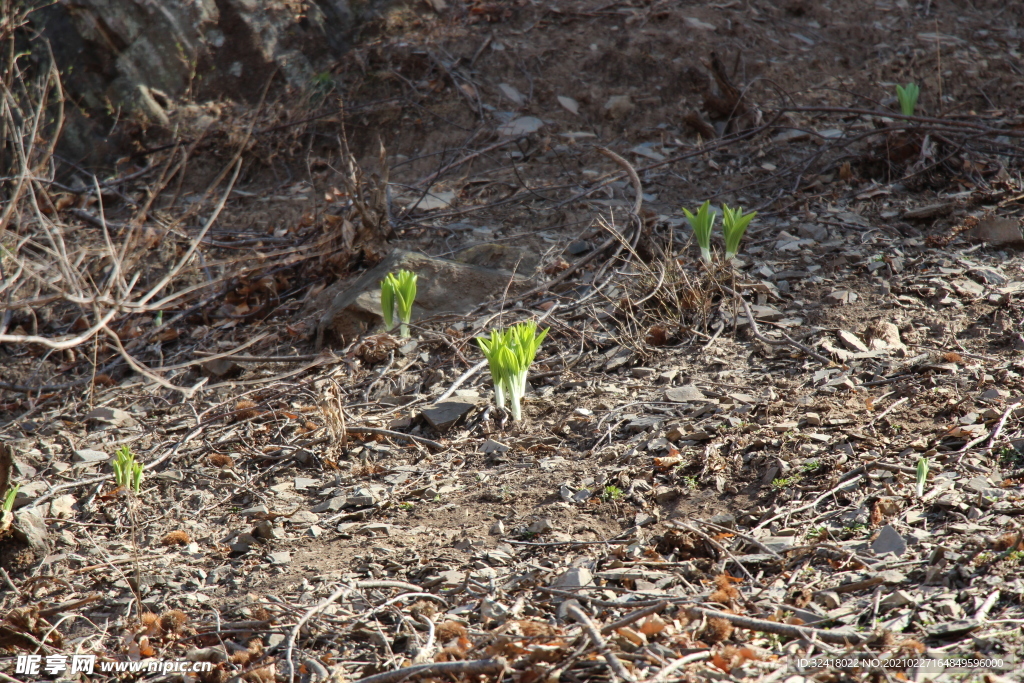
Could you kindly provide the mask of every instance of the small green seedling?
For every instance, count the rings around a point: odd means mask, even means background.
[[[410,336],[408,327],[411,320],[412,309],[417,293],[417,275],[407,270],[401,270],[396,274],[391,272],[381,283],[381,306],[386,328],[389,333],[395,326],[395,318],[397,317],[400,323],[400,334],[404,339]]]
[[[618,500],[623,497],[623,491],[618,487],[614,485],[606,485],[600,497],[606,502]]]
[[[692,213],[687,209],[683,208],[684,213],[694,232],[694,234],[701,251],[701,256],[704,262],[710,264],[711,262],[710,239],[713,225],[718,214],[711,210],[709,201],[705,201],[698,210],[696,214]]]
[[[17,494],[20,488],[20,484],[19,484],[9,489],[4,498],[2,506],[2,510],[5,512],[12,512],[15,502]]]
[[[728,262],[738,254],[740,244],[749,224],[757,216],[757,211],[744,214],[742,207],[731,209],[727,205],[723,205],[723,227],[726,249],[725,257]]]
[[[920,92],[919,86],[915,83],[911,82],[904,86],[896,85],[897,96],[902,114],[905,116],[914,116],[916,107]]]
[[[929,470],[928,459],[923,457],[918,460],[916,468],[916,493],[919,498],[923,496]]]
[[[538,334],[536,322],[528,321],[504,330],[492,330],[490,337],[477,338],[478,343],[488,362],[495,391],[495,402],[498,407],[504,408],[506,396],[509,400],[513,419],[517,421],[521,420],[521,400],[525,394],[528,370],[533,363],[540,346],[549,331],[544,330]]]
[[[113,465],[115,480],[118,486],[128,489],[137,493],[140,491],[141,483],[143,472],[143,465],[135,460],[135,455],[126,444],[117,450]]]

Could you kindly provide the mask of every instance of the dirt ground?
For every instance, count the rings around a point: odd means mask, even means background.
[[[109,660],[184,659],[215,662],[200,681],[355,680],[411,666],[445,664],[389,678],[658,681],[1021,680],[1024,440],[1024,262],[1020,250],[1024,4],[988,2],[433,2],[397,8],[369,26],[352,54],[302,94],[273,92],[261,106],[181,102],[172,113],[178,136],[152,127],[99,192],[126,278],[140,273],[140,291],[154,285],[215,216],[195,255],[148,306],[122,307],[105,332],[65,349],[15,342],[0,345],[0,437],[13,448],[17,530],[33,510],[45,520],[46,546],[33,546],[20,530],[3,539],[3,646],[10,654],[87,652]],[[63,338],[86,332],[105,309],[69,295],[71,283],[115,282],[96,197],[65,179],[19,209],[20,223],[5,236],[5,333]],[[456,259],[478,244],[518,260],[538,291],[416,321],[413,346],[390,345],[377,331],[316,346],[317,326],[329,297],[395,247]],[[487,369],[457,380],[483,358],[472,338],[494,326],[539,317],[550,331],[537,358],[520,423],[493,409]],[[706,201],[758,211],[735,262],[704,266],[682,210]],[[453,386],[479,404],[456,426],[439,433],[420,414]],[[127,445],[147,467],[138,495],[115,487],[105,458]],[[895,85],[920,85],[916,113],[901,117]],[[31,232],[69,237],[65,269],[56,266],[62,251]]]

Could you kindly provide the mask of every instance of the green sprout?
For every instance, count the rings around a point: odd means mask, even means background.
[[[400,334],[404,339],[410,336],[408,326],[411,320],[412,308],[417,292],[417,275],[407,270],[401,270],[396,274],[391,272],[381,283],[381,306],[386,328],[389,332],[394,328],[396,314],[400,322]]]
[[[926,484],[929,468],[928,459],[924,457],[918,459],[916,470],[916,493],[919,498],[923,496],[925,484]]]
[[[705,201],[698,210],[696,214],[691,213],[687,208],[682,209],[693,230],[697,241],[701,251],[701,256],[705,263],[711,263],[710,238],[713,226],[717,213],[710,210],[710,201]]]
[[[725,257],[727,261],[736,257],[739,250],[739,246],[749,224],[757,214],[756,210],[744,215],[742,207],[731,209],[727,205],[723,205],[723,227],[726,249]]]
[[[2,509],[5,512],[12,512],[17,494],[20,488],[20,484],[19,484],[9,489],[3,500]]]
[[[814,472],[821,466],[821,462],[818,460],[812,460],[803,464],[803,470],[808,473]]]
[[[490,338],[480,337],[477,341],[488,362],[495,391],[495,403],[500,408],[504,408],[506,395],[509,400],[513,419],[517,421],[521,420],[521,399],[525,395],[528,370],[533,363],[540,346],[549,331],[544,330],[538,334],[536,322],[530,321],[518,324],[505,330],[492,330]]]
[[[601,495],[602,500],[608,502],[620,499],[623,495],[623,491],[618,487],[614,485],[606,485]]]
[[[802,476],[798,474],[795,474],[788,477],[782,478],[777,478],[772,481],[772,488],[776,490],[783,490],[798,483],[802,480]]]
[[[905,116],[913,116],[915,112],[920,90],[919,86],[915,83],[911,82],[904,86],[896,85],[897,96],[902,114]]]
[[[140,489],[143,471],[143,465],[135,460],[135,455],[127,445],[118,448],[113,464],[114,473],[116,482],[119,487],[123,487],[138,493]]]

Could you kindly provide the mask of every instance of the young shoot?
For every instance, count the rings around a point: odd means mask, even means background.
[[[927,479],[929,467],[927,458],[922,457],[918,460],[916,468],[916,493],[918,498],[922,497],[924,493],[924,489]]]
[[[126,444],[117,450],[113,464],[115,479],[118,486],[131,490],[137,493],[140,491],[143,469],[143,465],[135,460],[135,455]]]
[[[18,484],[8,490],[3,500],[2,509],[5,512],[9,512],[13,511],[14,506],[17,494],[20,488],[20,484]]]
[[[911,116],[915,115],[916,106],[920,92],[919,86],[915,83],[911,82],[904,86],[896,85],[897,96],[902,115]]]
[[[497,330],[491,330],[490,338],[480,337],[476,340],[488,362],[492,378],[495,397],[495,405],[503,410],[505,406],[505,392],[507,369],[503,363],[503,359],[500,351],[507,346],[507,331]]]
[[[713,225],[718,214],[711,210],[709,201],[705,201],[698,210],[696,214],[692,213],[687,209],[683,208],[684,213],[694,232],[694,234],[701,251],[701,256],[704,262],[710,264],[711,262],[710,239]]]
[[[417,293],[417,275],[407,270],[401,270],[396,274],[391,272],[381,283],[381,304],[386,330],[390,332],[395,327],[396,317],[400,323],[400,336],[408,339],[413,304]]]
[[[726,249],[725,257],[727,261],[737,256],[739,250],[739,246],[749,224],[758,213],[754,211],[744,215],[742,207],[731,209],[727,205],[723,205],[723,227]]]
[[[517,421],[521,420],[521,402],[526,390],[528,370],[533,363],[540,346],[549,331],[544,330],[538,334],[536,322],[528,321],[514,326],[503,331],[492,331],[490,338],[478,338],[477,340],[489,364],[495,389],[495,403],[504,409],[506,396],[509,402],[513,419]]]

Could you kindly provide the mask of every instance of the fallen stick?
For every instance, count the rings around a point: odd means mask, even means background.
[[[507,666],[506,660],[500,657],[491,659],[448,662],[438,662],[411,666],[358,679],[355,683],[398,683],[423,676],[433,676],[471,674],[494,674],[502,672]]]
[[[662,601],[657,604],[633,612],[616,621],[606,625],[600,631],[602,635],[607,635],[612,633],[617,630],[637,621],[647,616],[658,613],[665,609],[669,605],[668,601]]]
[[[841,644],[861,644],[871,639],[872,635],[863,636],[855,633],[843,633],[810,627],[793,625],[770,621],[751,618],[716,610],[693,606],[686,609],[687,615],[692,619],[701,617],[723,619],[738,627],[795,638],[810,640],[816,638],[823,642]]]
[[[421,443],[437,450],[444,450],[446,447],[438,442],[417,436],[386,429],[378,428],[355,426],[347,426],[346,431],[352,433],[366,433],[386,436]]]
[[[588,635],[592,642],[602,654],[614,676],[630,683],[635,683],[635,679],[625,668],[621,662],[608,645],[594,624],[577,604],[567,604],[566,613],[581,625]]]

